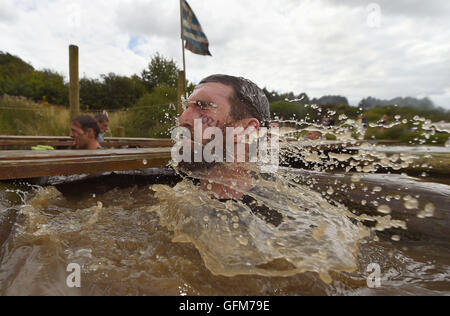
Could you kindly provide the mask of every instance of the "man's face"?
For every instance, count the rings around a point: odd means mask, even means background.
[[[219,83],[206,83],[198,86],[196,88],[188,100],[186,109],[181,116],[179,122],[179,126],[188,128],[191,132],[193,137],[194,125],[194,120],[202,120],[202,135],[207,127],[217,127],[222,130],[231,123],[231,109],[230,98],[233,93],[233,89],[226,85]]]
[[[179,119],[179,126],[189,129],[191,133],[191,139],[185,139],[181,142],[191,142],[191,155],[194,155],[196,145],[192,142],[198,137],[195,133],[201,133],[202,141],[202,147],[213,141],[207,137],[203,138],[202,135],[205,135],[205,130],[209,128],[216,128],[220,129],[222,133],[223,149],[223,159],[228,161],[228,154],[235,155],[237,152],[236,145],[244,143],[248,158],[248,152],[249,146],[245,143],[248,135],[259,129],[259,121],[255,118],[247,118],[236,120],[232,117],[231,112],[232,107],[231,100],[234,92],[232,87],[219,83],[205,83],[196,87],[194,91],[187,101],[186,109]],[[190,162],[186,162],[179,165],[188,169],[193,170],[213,166],[214,162],[207,163],[204,161],[198,164],[192,162],[194,159]],[[240,158],[234,157],[238,160],[242,161],[246,159],[241,154]],[[228,143],[229,136],[235,140],[231,143]],[[195,126],[196,122],[200,122],[201,126]],[[234,148],[227,148],[232,145]],[[233,128],[228,131],[228,127]],[[234,135],[227,135],[231,133]]]
[[[100,122],[99,120],[98,125],[101,133],[106,133],[104,132],[108,131],[109,125],[109,121],[104,121]]]
[[[70,137],[74,139],[75,147],[77,149],[84,149],[88,148],[89,144],[90,144],[91,138],[88,131],[86,132],[82,129],[81,124],[78,122],[73,122],[70,127]]]
[[[200,132],[199,126],[195,126],[195,120],[201,121],[201,135],[203,135],[206,129],[210,127],[218,127],[222,132],[225,140],[225,129],[233,123],[231,116],[231,109],[230,98],[233,92],[232,87],[218,83],[207,83],[198,85],[187,101],[185,110],[179,120],[179,126],[189,129],[191,133],[191,139],[184,139],[183,142],[191,142],[191,155],[194,155],[194,128]],[[195,163],[193,157],[191,162],[184,162],[179,165],[182,169],[191,170],[195,170],[212,167],[215,163],[205,163],[204,161],[200,163]],[[206,139],[202,139],[202,145],[205,146],[210,140]]]

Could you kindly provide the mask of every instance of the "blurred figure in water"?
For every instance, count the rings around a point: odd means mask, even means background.
[[[70,127],[70,137],[73,138],[74,142],[75,149],[95,150],[100,148],[97,138],[100,131],[97,121],[93,117],[89,115],[81,115],[72,120]]]

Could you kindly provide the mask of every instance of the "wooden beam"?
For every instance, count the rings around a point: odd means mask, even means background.
[[[79,51],[78,47],[74,45],[69,45],[69,74],[70,80],[69,97],[71,113],[71,119],[73,119],[80,114],[79,93]]]
[[[171,148],[151,148],[146,149],[98,150],[91,151],[87,150],[40,151],[6,151],[0,152],[0,180],[23,179],[50,176],[56,176],[80,174],[90,174],[117,171],[122,171],[153,168],[160,168],[166,166],[171,158]]]
[[[0,136],[0,146],[30,146],[45,145],[55,147],[69,147],[73,146],[73,140],[69,137],[53,137],[31,136]],[[122,147],[129,146],[148,147],[152,148],[159,147],[171,147],[174,143],[169,139],[147,138],[114,138],[107,138],[100,144],[104,147]]]

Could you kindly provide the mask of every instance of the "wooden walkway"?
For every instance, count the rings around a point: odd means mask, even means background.
[[[61,147],[70,148],[73,144],[73,139],[69,137],[58,137],[54,136],[50,137],[40,136],[0,136],[0,148],[4,147],[8,148],[13,147],[27,147],[41,145],[56,147]],[[105,138],[105,142],[102,142],[101,145],[106,148],[117,147],[142,147],[146,148],[165,147],[171,147],[173,142],[169,139],[147,138],[114,138]]]
[[[163,147],[161,148],[125,149],[105,150],[69,150],[47,151],[14,150],[8,151],[0,151],[0,180],[24,179],[51,176],[71,175],[80,174],[91,174],[115,171],[122,171],[152,168],[160,168],[166,166],[171,158],[171,147]]]
[[[29,150],[0,150],[0,180],[26,179],[53,176],[63,176],[85,174],[95,174],[116,171],[126,171],[165,167],[171,158],[171,148],[173,144],[170,139],[126,138],[107,138],[102,145],[107,148],[116,147],[145,147],[139,148],[92,150],[53,150],[49,151]],[[73,144],[73,140],[69,137],[9,136],[0,136],[0,148],[20,148],[41,145],[63,148],[70,148]],[[337,150],[350,145],[334,141],[291,141],[287,149],[287,153],[301,149],[318,150]]]

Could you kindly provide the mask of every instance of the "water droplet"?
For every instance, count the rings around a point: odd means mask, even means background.
[[[434,216],[435,208],[434,204],[430,203],[429,203],[425,206],[424,210],[418,213],[417,217],[422,218],[432,217]]]
[[[357,174],[354,174],[353,176],[352,174],[351,181],[357,183],[355,182],[360,182],[361,178],[362,177]]]
[[[389,206],[385,205],[381,205],[377,208],[378,212],[379,212],[383,214],[390,214],[391,212],[391,210]]]
[[[417,209],[419,205],[418,200],[408,195],[402,199],[406,202],[404,204],[405,208],[410,209]]]

